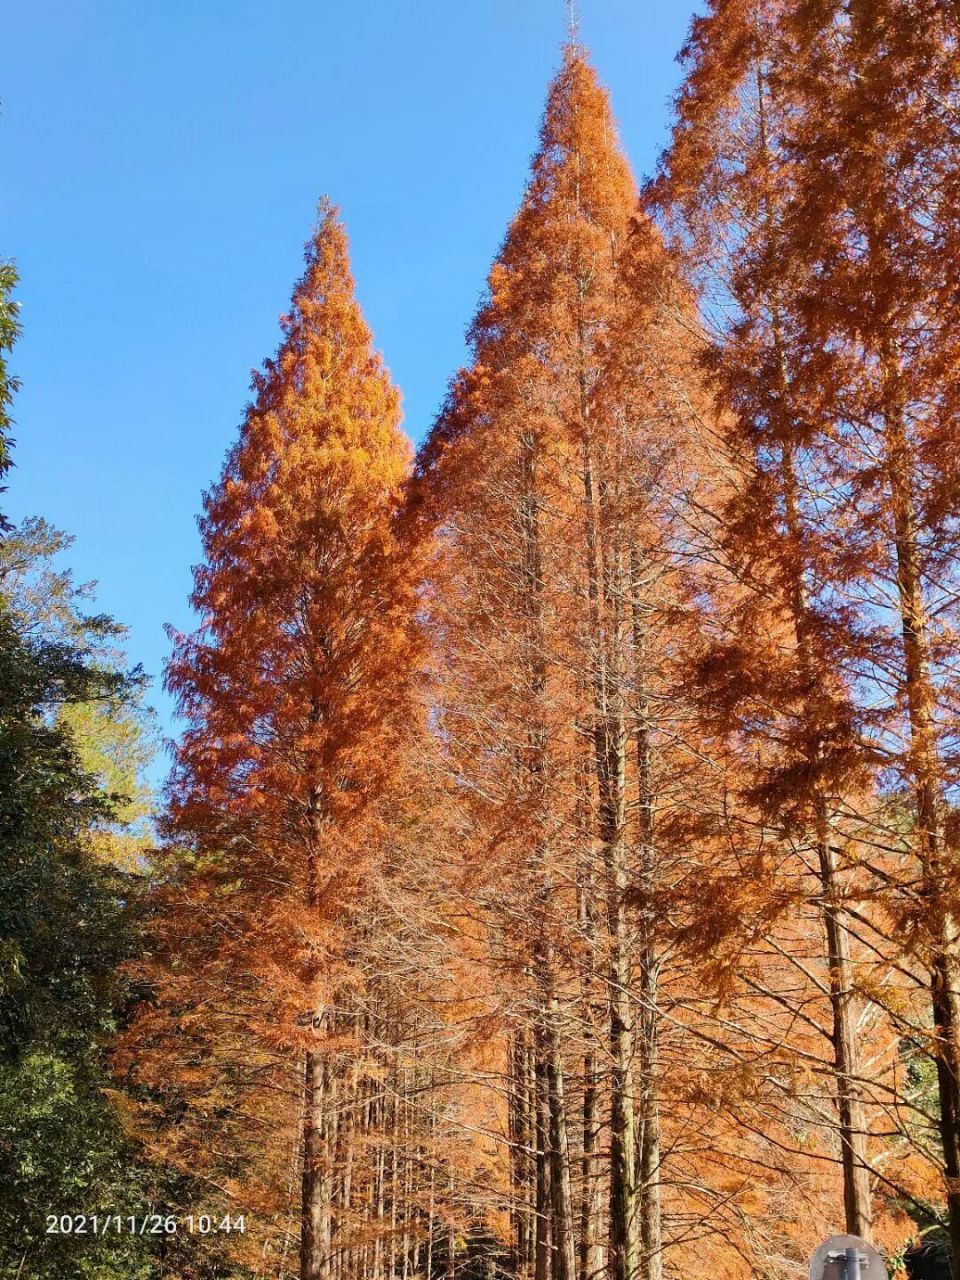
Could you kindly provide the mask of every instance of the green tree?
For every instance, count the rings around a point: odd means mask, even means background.
[[[5,475],[11,465],[10,452],[12,441],[10,437],[12,422],[9,412],[13,396],[19,383],[8,371],[5,354],[11,350],[19,332],[18,303],[11,297],[19,277],[13,264],[0,262],[0,480]],[[0,530],[4,527],[5,522],[0,512]],[[0,486],[0,492],[4,492],[4,488]]]
[[[126,674],[96,669],[82,650],[54,641],[25,641],[5,610],[0,616],[0,1030],[0,1275],[21,1277],[138,1276],[130,1256],[108,1267],[109,1258],[132,1247],[129,1240],[100,1242],[80,1252],[73,1238],[45,1234],[46,1214],[83,1212],[124,1205],[129,1199],[128,1154],[118,1121],[104,1095],[103,1049],[115,1025],[120,993],[116,974],[133,947],[134,886],[129,876],[93,857],[92,834],[114,816],[110,800],[82,765],[70,730],[56,719],[63,708],[119,697],[136,683]]]
[[[143,682],[132,682],[122,689],[120,696],[100,696],[86,702],[71,702],[56,709],[57,722],[71,731],[82,768],[97,780],[102,790],[113,799],[110,818],[97,822],[94,843],[98,857],[129,870],[143,869],[143,851],[152,840],[151,823],[154,801],[148,773],[160,747],[155,714],[146,703]],[[59,564],[75,540],[40,518],[30,517],[9,530],[0,543],[0,590],[19,635],[78,646],[96,668],[108,672],[120,669],[125,661],[122,646],[126,629],[104,615],[93,612],[95,583],[77,583],[71,570]]]
[[[144,799],[136,789],[146,761],[144,739],[134,727],[142,723],[143,676],[123,669],[117,625],[80,607],[90,592],[74,587],[69,574],[54,572],[51,558],[66,547],[64,537],[37,521],[15,530],[2,519],[0,543],[0,1278],[14,1280],[139,1280],[150,1274],[146,1246],[134,1235],[99,1237],[47,1232],[49,1215],[143,1212],[143,1171],[122,1130],[118,1112],[106,1094],[105,1053],[125,1000],[122,966],[136,948],[137,879],[104,855],[105,839],[118,836]],[[11,266],[0,266],[0,477],[10,468],[10,406],[15,387],[4,360],[18,333],[16,306],[9,298],[17,276]]]

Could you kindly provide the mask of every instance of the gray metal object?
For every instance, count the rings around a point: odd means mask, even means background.
[[[815,1253],[810,1265],[809,1280],[888,1280],[888,1273],[881,1255],[874,1247],[858,1237],[847,1235],[837,1235],[824,1242]]]

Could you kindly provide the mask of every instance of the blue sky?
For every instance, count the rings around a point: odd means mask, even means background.
[[[77,538],[70,558],[79,578],[99,580],[99,606],[130,627],[129,656],[158,678],[168,647],[163,624],[189,627],[190,568],[200,555],[195,518],[235,433],[247,400],[250,369],[273,352],[319,194],[326,192],[341,207],[350,233],[360,300],[404,398],[407,431],[421,440],[463,355],[463,334],[523,185],[547,86],[566,30],[565,0],[159,0],[32,0],[5,12],[0,128],[5,175],[0,200],[0,255],[18,264],[24,334],[12,362],[24,385],[15,406],[18,445],[5,508],[13,517],[40,514]],[[695,6],[685,0],[584,0],[581,34],[612,97],[626,147],[639,175],[650,174],[667,133],[670,100],[680,75],[675,59]],[[169,729],[171,709],[156,680],[152,698]]]

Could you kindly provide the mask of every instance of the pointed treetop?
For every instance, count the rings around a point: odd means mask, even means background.
[[[604,225],[621,223],[627,209],[631,216],[639,199],[636,184],[620,142],[610,99],[581,44],[566,43],[562,62],[550,84],[540,130],[540,144],[533,160],[533,173],[524,203],[538,208],[545,202],[558,209],[561,190],[573,202],[581,214]]]
[[[577,45],[579,42],[580,14],[578,0],[567,0],[568,18],[568,42],[572,45]]]

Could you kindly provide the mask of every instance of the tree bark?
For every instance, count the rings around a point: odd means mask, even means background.
[[[599,1147],[601,1126],[599,1103],[600,1070],[595,1050],[589,1049],[584,1056],[583,1126],[582,1145],[582,1197],[579,1272],[579,1280],[596,1280],[603,1270],[603,1248],[600,1237],[602,1209],[602,1184],[599,1175]]]
[[[804,712],[812,737],[808,763],[815,774],[810,796],[815,814],[815,834],[821,892],[821,918],[825,934],[832,1020],[833,1076],[837,1100],[838,1134],[842,1163],[845,1229],[849,1233],[872,1241],[872,1192],[867,1162],[868,1132],[861,1085],[862,1068],[847,921],[842,905],[842,891],[830,837],[827,801],[817,774],[822,761],[816,717],[810,710],[819,677],[813,662],[810,638],[810,615],[804,551],[806,542],[800,510],[797,479],[792,446],[784,442],[781,453],[781,477],[787,533],[798,554],[789,599],[801,678],[807,691]],[[775,308],[774,330],[782,403],[789,402],[789,386],[782,353],[779,322]]]
[[[551,1165],[549,1157],[549,1092],[546,1061],[542,1049],[541,1037],[537,1037],[535,1048],[536,1112],[536,1228],[535,1251],[535,1280],[552,1280],[552,1210]]]
[[[639,1022],[639,1108],[638,1127],[641,1275],[644,1280],[660,1280],[663,1274],[662,1241],[661,1130],[658,1083],[660,1022],[658,999],[660,962],[656,932],[657,908],[656,904],[657,876],[654,813],[653,749],[650,718],[647,628],[640,599],[642,564],[635,548],[631,553],[633,651],[636,722],[637,820],[640,900],[639,951],[641,1012]]]
[[[611,1280],[635,1280],[637,1256],[634,1108],[632,1077],[633,1039],[632,1012],[632,966],[626,904],[627,878],[626,847],[626,727],[623,706],[623,663],[627,648],[624,616],[625,584],[619,547],[604,554],[601,527],[602,496],[595,475],[589,423],[583,406],[583,475],[586,516],[586,561],[591,623],[594,747],[599,801],[598,830],[605,880],[607,943],[609,949],[608,988],[608,1048],[610,1060],[610,1178],[609,1195]]]
[[[326,1280],[328,1255],[325,1245],[329,1226],[329,1207],[324,1194],[327,1174],[324,1155],[324,1128],[326,1077],[325,1057],[322,1053],[312,1050],[306,1053],[304,1080],[304,1151],[303,1155],[300,1280]]]
[[[825,933],[832,1019],[833,1075],[837,1099],[838,1133],[842,1160],[845,1228],[848,1233],[872,1240],[872,1199],[869,1171],[866,1163],[868,1134],[861,1090],[861,1056],[858,1042],[848,927],[842,905],[842,893],[830,839],[827,803],[817,773],[822,759],[816,717],[810,713],[818,676],[811,651],[806,546],[793,450],[789,440],[790,421],[783,421],[780,480],[783,493],[786,531],[797,554],[788,598],[801,677],[808,692],[803,713],[813,736],[808,763],[815,774],[810,797],[816,817],[816,842],[821,892],[821,917]],[[781,313],[776,297],[771,300],[778,399],[783,413],[790,415],[792,399],[783,346]],[[756,71],[761,150],[768,157],[767,102],[769,86],[760,70]]]
[[[530,1089],[528,1063],[529,1048],[526,1034],[521,1029],[513,1034],[511,1058],[512,1068],[511,1123],[513,1201],[512,1202],[513,1235],[517,1272],[527,1273],[533,1262],[533,1216],[531,1211],[532,1153],[536,1139],[532,1111],[532,1095]]]
[[[561,1053],[561,1040],[555,998],[550,995],[546,1008],[545,1049],[547,1073],[551,1177],[553,1280],[576,1280],[576,1256],[573,1223],[573,1210],[563,1064]]]
[[[945,877],[940,811],[940,775],[925,603],[923,598],[912,458],[905,428],[900,381],[892,352],[885,350],[882,361],[886,404],[885,435],[886,463],[893,518],[906,698],[910,729],[909,767],[914,783],[918,847],[923,880],[921,894],[925,908],[925,926],[930,956],[930,983],[940,1115],[940,1129],[955,1280],[960,1280],[960,935],[955,907]]]
[[[327,1280],[329,1272],[330,1206],[328,1181],[330,1174],[326,1148],[329,1138],[325,1114],[329,1065],[325,1054],[311,1048],[305,1054],[304,1077],[302,1200],[301,1205],[301,1245],[300,1280]],[[306,808],[307,842],[307,906],[311,910],[316,908],[318,897],[318,867],[320,832],[322,824],[320,790],[315,784],[310,786]],[[327,1014],[319,1008],[313,1015],[313,1029],[319,1033],[325,1029]],[[321,712],[315,697],[310,714],[311,723],[318,723]]]

